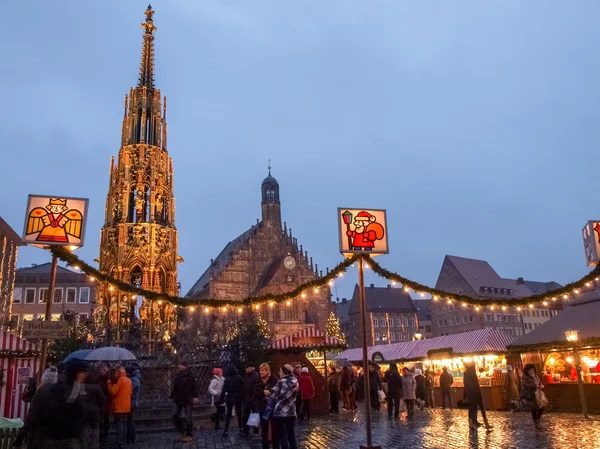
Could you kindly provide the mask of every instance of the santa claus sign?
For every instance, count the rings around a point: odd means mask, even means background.
[[[365,253],[374,255],[379,254],[386,254],[389,252],[387,235],[386,210],[356,209],[339,208],[338,213],[340,248],[341,254]]]

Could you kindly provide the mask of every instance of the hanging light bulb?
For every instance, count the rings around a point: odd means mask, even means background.
[[[505,311],[507,310],[507,307],[506,306],[502,306],[502,310]]]
[[[329,286],[333,286],[333,280],[330,280],[328,283]]]
[[[207,306],[204,310],[204,312],[208,314],[210,310]]]
[[[306,293],[303,292],[301,295],[302,298],[306,298]]]
[[[190,306],[189,309],[191,312],[194,312],[195,308],[194,306]]]
[[[95,277],[91,276],[90,275],[89,280],[93,282],[94,280],[95,282]]]
[[[529,304],[528,308],[529,307],[531,309],[535,308],[534,307],[534,305],[533,304]]]
[[[521,306],[518,306],[517,309],[517,311],[521,311],[522,310]]]
[[[394,286],[396,285],[396,282],[395,281],[391,281],[391,285]]]
[[[317,293],[319,292],[319,288],[317,286],[315,289],[314,287],[314,292]]]
[[[291,305],[291,301],[289,300],[286,302],[287,306],[290,306]]]
[[[222,311],[225,312],[227,311],[227,307],[226,306],[222,308]]]
[[[110,291],[113,291],[114,289],[115,288],[111,285],[109,288]]]
[[[465,302],[463,302],[462,305],[463,308],[467,308],[468,304]]]
[[[260,309],[260,305],[256,304],[255,307],[256,310]]]
[[[426,296],[425,295],[425,293],[421,292],[418,294],[422,297]]]
[[[434,301],[438,301],[439,300],[438,296],[435,296],[434,294],[433,299]]]
[[[574,292],[575,294],[579,294],[580,292],[580,290],[579,289],[575,289]]]
[[[549,305],[548,304],[548,302],[547,301],[543,301],[542,305],[543,304],[545,306]]]
[[[274,302],[270,302],[269,305],[270,307],[274,307]]]
[[[478,307],[477,305],[475,308],[476,311],[479,311],[480,309],[479,305]]]
[[[242,307],[240,307],[237,309],[238,313],[241,313],[242,311]]]
[[[491,308],[491,310],[495,310],[495,306],[493,305],[489,308]]]
[[[407,286],[405,286],[404,289],[405,292],[409,292],[410,288]]]

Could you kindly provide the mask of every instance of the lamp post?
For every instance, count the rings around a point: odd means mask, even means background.
[[[581,370],[581,358],[578,349],[578,344],[579,338],[578,331],[574,330],[569,331],[565,331],[566,340],[573,343],[573,351],[575,360],[577,377],[578,386],[583,415],[587,420],[588,416],[587,403],[586,401],[584,387]]]

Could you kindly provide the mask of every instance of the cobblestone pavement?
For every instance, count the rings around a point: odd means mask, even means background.
[[[451,449],[458,448],[481,449],[600,449],[600,416],[587,421],[575,414],[548,414],[542,419],[546,430],[535,432],[529,413],[489,412],[488,416],[494,427],[489,433],[483,428],[473,433],[468,430],[466,410],[428,410],[417,413],[411,422],[402,417],[398,420],[388,420],[385,412],[373,414],[373,442],[379,444],[385,449],[406,448]],[[336,449],[357,448],[366,441],[363,415],[343,413],[337,416],[315,419],[309,424],[302,422],[297,424],[298,449]],[[209,423],[200,423],[193,443],[181,443],[175,434],[139,434],[139,441],[132,448],[141,449],[260,449],[261,445],[258,436],[245,437],[237,432],[231,432],[228,438],[221,438],[221,432],[201,427]]]

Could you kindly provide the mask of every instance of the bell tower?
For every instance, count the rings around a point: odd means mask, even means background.
[[[177,263],[183,260],[178,255],[178,236],[175,224],[175,209],[173,163],[167,151],[166,97],[162,99],[160,90],[155,88],[154,71],[154,35],[156,28],[153,22],[154,12],[149,4],[145,12],[146,20],[141,24],[144,31],[138,84],[125,97],[121,144],[116,163],[113,156],[110,165],[108,194],[106,201],[105,222],[101,232],[99,265],[100,271],[120,280],[142,288],[171,295],[178,295]],[[141,321],[143,328],[155,337],[168,332],[173,322],[173,308],[163,301],[151,301],[120,292],[114,286],[100,285],[95,320],[115,328],[118,341],[123,326]]]
[[[262,199],[261,203],[263,224],[277,231],[281,231],[281,209],[279,191],[279,185],[276,179],[271,174],[271,167],[269,162],[269,168],[268,176],[263,181],[261,185],[261,193]]]

